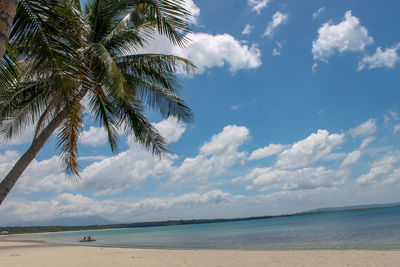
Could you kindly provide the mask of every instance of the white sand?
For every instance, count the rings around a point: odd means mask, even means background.
[[[63,266],[73,267],[82,266],[88,267],[129,266],[204,266],[210,267],[215,266],[400,266],[400,250],[275,250],[257,251],[213,250],[169,250],[147,249],[115,248],[90,247],[82,246],[56,246],[30,242],[0,241],[0,267],[7,267],[30,266],[32,267]]]

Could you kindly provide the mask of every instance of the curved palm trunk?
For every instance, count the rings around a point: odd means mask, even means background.
[[[53,133],[63,121],[66,118],[67,112],[66,108],[56,116],[33,142],[29,148],[16,163],[14,166],[0,184],[0,205],[4,200],[19,178],[23,172],[25,170]]]
[[[18,0],[0,0],[0,59],[2,59],[3,55],[4,55],[9,38],[10,31],[12,27],[13,23],[14,16],[15,16],[18,3]]]

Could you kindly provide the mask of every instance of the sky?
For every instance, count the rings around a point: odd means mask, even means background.
[[[82,167],[81,179],[67,179],[61,166],[54,136],[27,169],[0,208],[0,224],[50,219],[56,217],[97,215],[119,222],[178,219],[256,216],[290,213],[326,207],[366,204],[400,202],[400,92],[399,88],[400,34],[399,1],[357,0],[336,1],[316,0],[301,1],[293,0],[188,0],[185,7],[193,13],[191,41],[185,48],[173,47],[163,36],[156,36],[146,51],[173,54],[190,59],[198,68],[192,75],[179,74],[182,86],[180,94],[195,113],[195,120],[187,126],[171,118],[164,119],[149,109],[146,114],[169,143],[169,153],[160,158],[155,157],[136,144],[131,137],[122,136],[120,151],[113,155],[107,144],[105,132],[88,117],[84,131],[80,137],[79,161]],[[30,129],[14,139],[0,144],[0,175],[4,177],[13,164],[30,144],[32,134]]]

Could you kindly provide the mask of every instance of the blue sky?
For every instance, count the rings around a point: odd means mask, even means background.
[[[81,180],[68,180],[61,169],[54,137],[26,171],[0,209],[2,223],[30,220],[40,220],[60,216],[98,215],[120,222],[172,219],[253,216],[294,212],[323,207],[375,203],[399,202],[400,185],[400,132],[399,81],[400,19],[397,15],[400,5],[399,1],[357,1],[233,0],[229,1],[189,0],[186,7],[195,15],[192,23],[193,33],[188,37],[193,41],[185,48],[174,47],[159,35],[145,50],[179,55],[191,60],[199,67],[192,76],[180,75],[182,86],[181,95],[195,112],[196,119],[189,125],[182,124],[171,118],[164,120],[152,111],[148,111],[149,118],[168,140],[170,152],[161,159],[155,158],[134,143],[132,139],[123,137],[120,151],[113,155],[107,145],[104,131],[89,120],[80,140],[80,162],[83,168]],[[30,142],[31,133],[30,129],[10,142],[2,142],[0,148],[0,172],[3,177]]]

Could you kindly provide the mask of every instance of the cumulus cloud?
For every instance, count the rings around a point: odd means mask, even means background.
[[[174,196],[157,198],[148,198],[140,200],[100,200],[79,194],[63,193],[58,195],[54,198],[41,201],[7,200],[1,207],[1,213],[7,218],[0,223],[4,224],[12,222],[30,221],[40,221],[60,217],[68,217],[98,215],[117,221],[140,221],[140,215],[149,220],[160,219],[160,217],[150,217],[162,213],[171,214],[172,210],[200,209],[203,207],[222,206],[238,200],[242,198],[241,196],[234,196],[221,190],[212,190],[207,192],[197,192]],[[181,212],[180,218],[184,217]]]
[[[337,160],[343,157],[343,153],[338,156],[331,152],[338,146],[344,142],[345,134],[330,134],[325,130],[320,130],[316,133],[313,133],[305,139],[297,142],[290,146],[285,146],[277,144],[272,144],[264,148],[254,151],[248,159],[256,159],[266,157],[275,154],[279,155],[276,161],[272,166],[263,168],[255,168],[246,175],[237,177],[231,180],[233,183],[243,182],[252,182],[246,189],[257,189],[261,191],[265,191],[278,190],[283,191],[306,190],[315,190],[323,188],[331,188],[342,184],[347,181],[349,175],[349,171],[345,169],[330,169],[324,166],[315,167],[309,166],[321,160],[325,160],[329,157],[333,157],[329,160]]]
[[[400,58],[397,52],[400,48],[400,43],[397,43],[397,44],[390,48],[388,48],[383,51],[381,47],[377,47],[375,54],[374,54],[370,56],[365,56],[359,64],[358,66],[358,70],[360,71],[367,67],[368,69],[383,68],[394,68],[396,64],[400,61]]]
[[[224,154],[236,151],[239,146],[243,144],[244,141],[248,139],[249,135],[249,130],[243,126],[229,125],[224,128],[222,132],[216,135],[212,136],[211,140],[203,145],[200,149],[201,153],[206,155],[213,154]]]
[[[95,127],[91,126],[88,131],[83,131],[79,139],[79,142],[86,145],[95,147],[103,145],[108,142],[107,141],[107,132],[101,127]]]
[[[14,163],[19,159],[20,155],[18,151],[12,150],[8,150],[1,154],[0,155],[0,175],[1,177],[5,177],[6,175],[11,169]]]
[[[14,161],[18,159],[20,155],[18,151],[12,150],[8,150],[3,153],[5,154],[0,154],[0,166],[2,166],[2,164],[9,164],[9,163]]]
[[[347,155],[347,156],[343,161],[341,165],[343,167],[356,163],[359,159],[361,155],[361,152],[359,150],[355,150]]]
[[[313,19],[315,19],[320,16],[320,15],[326,11],[326,7],[322,7],[320,8],[315,12],[312,14]]]
[[[237,40],[232,36],[226,33],[214,35],[206,33],[190,33],[187,36],[190,41],[186,47],[179,47],[172,45],[166,37],[158,35],[149,45],[143,52],[153,52],[171,54],[191,60],[197,66],[196,73],[200,74],[211,68],[227,66],[232,73],[243,69],[253,69],[259,67],[261,64],[261,52],[256,44],[248,45],[247,42]]]
[[[88,190],[95,192],[95,196],[106,195],[112,195],[128,189],[133,189],[146,180],[150,178],[160,178],[168,176],[172,169],[174,156],[166,153],[162,158],[158,158],[151,155],[151,153],[138,146],[133,146],[128,150],[111,157],[105,159],[101,161],[95,162],[85,168],[81,173],[82,180],[78,183],[69,185],[64,188],[65,191],[70,191],[75,189]]]
[[[249,138],[249,130],[245,127],[228,125],[220,133],[215,135],[201,147],[198,156],[185,158],[182,163],[178,164],[178,157],[173,154],[164,154],[161,158],[155,157],[141,146],[130,141],[128,150],[109,157],[89,158],[89,160],[98,160],[85,167],[81,172],[81,180],[67,180],[61,167],[60,157],[55,156],[47,160],[39,161],[34,160],[24,173],[16,187],[16,191],[24,194],[28,194],[41,191],[45,192],[50,191],[61,193],[82,191],[91,192],[96,196],[113,195],[128,190],[136,190],[148,180],[157,179],[160,186],[167,184],[180,183],[189,183],[199,187],[207,184],[210,177],[217,177],[234,165],[244,161],[247,156],[245,152],[238,151],[239,147]],[[154,125],[166,138],[168,142],[175,142],[181,137],[186,128],[175,119],[170,118]],[[4,164],[0,163],[0,172],[5,173],[12,165],[11,158],[18,158],[18,152],[7,152],[4,156]],[[0,154],[0,162],[2,158]]]
[[[357,127],[355,128],[350,129],[349,132],[351,136],[356,137],[370,135],[375,133],[377,129],[376,123],[376,119],[369,119],[369,120],[363,123]]]
[[[147,179],[152,178],[169,177],[173,169],[173,164],[176,156],[172,154],[166,154],[161,158],[155,157],[141,146],[130,140],[129,142],[129,149],[116,155],[109,157],[104,156],[84,158],[82,160],[96,161],[84,168],[81,172],[81,179],[77,180],[66,179],[62,169],[62,165],[58,155],[49,159],[41,161],[34,160],[26,170],[17,184],[16,191],[25,194],[42,191],[46,191],[67,192],[79,190],[89,190],[95,192],[95,195],[106,195],[115,194],[124,190],[135,187]],[[154,125],[166,139],[168,143],[177,142],[185,131],[185,126],[174,118],[169,118]],[[4,164],[4,170],[11,168],[12,161]],[[101,129],[97,128],[91,132]],[[95,134],[92,139],[96,138]]]
[[[153,124],[156,128],[165,139],[166,139],[167,143],[171,143],[176,142],[180,139],[186,130],[186,126],[181,122],[176,119],[178,118],[170,117],[169,118],[160,122]]]
[[[358,150],[355,150],[347,154],[346,158],[343,161],[340,166],[343,167],[356,163],[360,158],[364,151],[375,139],[374,137],[370,136],[368,136],[362,141]]]
[[[213,35],[205,33],[193,33],[188,36],[192,42],[185,48],[174,47],[174,52],[178,55],[191,60],[197,67],[199,73],[203,72],[207,69],[214,67],[223,67],[225,64],[229,66],[230,71],[235,72],[241,69],[251,69],[259,67],[261,64],[261,53],[258,47],[254,44],[250,46],[237,40],[229,34],[225,34]]]
[[[331,136],[327,130],[318,130],[318,132],[310,135],[309,137],[294,144],[289,148],[280,153],[278,157],[278,161],[276,162],[276,166],[280,168],[287,169],[303,167],[316,162],[323,157],[327,155],[337,146],[344,142],[344,134],[331,134]]]
[[[362,142],[360,146],[360,149],[364,149],[368,147],[375,139],[374,137],[370,136],[366,138],[362,141]]]
[[[34,135],[35,130],[35,126],[34,125],[30,125],[20,133],[19,134],[15,134],[14,132],[14,136],[11,139],[5,140],[3,136],[1,136],[0,142],[6,145],[18,145],[27,143],[32,142]]]
[[[253,11],[257,12],[257,14],[260,14],[262,10],[262,9],[266,8],[270,0],[248,0],[248,3],[251,7]]]
[[[263,36],[267,36],[271,38],[281,25],[283,25],[287,23],[288,21],[288,14],[281,13],[280,11],[277,11],[273,16],[267,27],[265,32],[264,32]]]
[[[247,188],[250,189],[258,189],[261,191],[267,191],[277,189],[284,191],[303,190],[312,190],[320,188],[328,188],[342,184],[349,173],[345,170],[331,170],[324,167],[318,167],[316,168],[305,168],[294,170],[286,170],[274,168],[256,168],[246,176],[237,178],[233,182],[244,181],[252,181],[252,185]]]
[[[238,151],[238,149],[249,137],[249,131],[246,127],[233,125],[229,125],[224,128],[222,132],[214,136],[200,148],[200,154],[193,158],[186,158],[183,162],[174,172],[172,182],[179,182],[183,183],[188,182],[194,182],[207,180],[210,176],[217,177],[226,171],[226,170],[239,162],[244,161],[247,153]]]
[[[19,179],[15,187],[16,192],[23,194],[29,194],[37,192],[46,192],[55,190],[59,190],[63,188],[72,181],[71,180],[67,181],[64,173],[62,169],[61,159],[57,156],[54,156],[48,159],[40,161],[34,159]]]
[[[315,60],[327,61],[328,58],[338,53],[340,54],[347,51],[356,52],[363,52],[366,46],[373,43],[373,38],[369,36],[366,28],[360,24],[360,21],[357,17],[353,16],[351,11],[347,11],[344,20],[337,24],[326,23],[321,26],[318,31],[318,39],[313,41],[312,52]]]
[[[250,25],[251,24],[246,24],[245,27],[242,32],[242,35],[247,35],[251,33],[253,29],[254,26]]]
[[[255,160],[264,158],[277,154],[287,147],[285,145],[277,144],[271,144],[263,148],[258,149],[252,152],[249,158],[249,160]]]
[[[128,150],[94,163],[86,167],[81,174],[82,180],[78,183],[73,185],[67,186],[65,190],[72,190],[72,188],[83,189],[89,189],[95,191],[97,195],[108,195],[117,193],[130,188],[134,188],[147,179],[152,178],[164,178],[169,177],[173,171],[174,167],[174,161],[176,156],[172,154],[166,154],[159,158],[154,156],[132,140],[130,140]],[[186,130],[185,125],[180,122],[175,118],[171,117],[154,125],[167,142],[170,143],[178,141]]]
[[[379,160],[374,161],[371,165],[370,171],[366,174],[364,174],[357,178],[356,182],[361,185],[384,184],[394,184],[400,182],[400,168],[397,166],[400,161],[400,151],[395,151],[389,153],[385,155]]]

